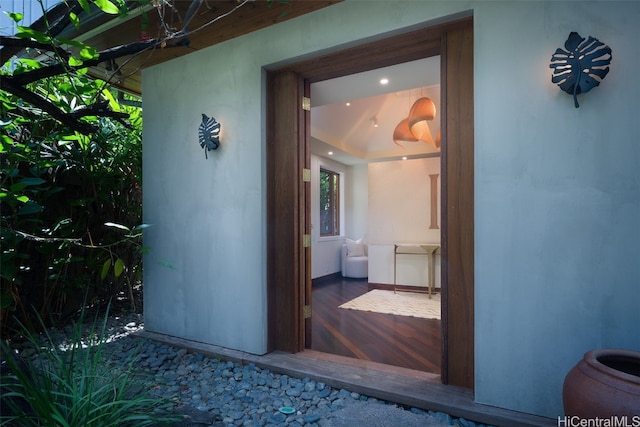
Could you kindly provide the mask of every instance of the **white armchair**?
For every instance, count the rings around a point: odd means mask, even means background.
[[[342,264],[342,276],[350,278],[368,278],[368,261],[367,246],[361,240],[355,241],[348,239],[346,243],[342,247],[342,252],[341,256]]]

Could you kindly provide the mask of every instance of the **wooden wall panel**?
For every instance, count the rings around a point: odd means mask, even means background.
[[[473,89],[473,27],[469,25],[462,28],[452,29],[443,35],[442,88],[442,97],[444,101],[443,118],[444,123],[442,153],[442,196],[443,204],[442,225],[442,279],[445,284],[443,292],[443,383],[474,388],[474,164]]]

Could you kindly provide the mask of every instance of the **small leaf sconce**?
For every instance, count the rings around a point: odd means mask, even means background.
[[[200,145],[205,151],[205,158],[208,158],[207,152],[218,148],[220,144],[219,138],[221,125],[214,117],[208,117],[204,114],[202,114],[202,121],[199,127],[199,141]]]
[[[582,37],[576,32],[571,32],[564,45],[566,50],[558,48],[552,56],[549,67],[553,69],[552,82],[557,84],[565,92],[573,96],[575,108],[579,107],[577,95],[586,92],[599,85],[608,73],[612,56],[610,47],[590,36],[586,39]]]

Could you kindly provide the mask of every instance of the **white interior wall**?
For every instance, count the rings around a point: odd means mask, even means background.
[[[369,246],[369,283],[389,284],[394,284],[394,245],[440,244],[440,228],[431,229],[431,188],[429,174],[440,174],[440,157],[374,163],[369,163],[369,203],[370,213],[368,226]],[[397,284],[417,286],[428,286],[428,257],[421,255],[398,254],[395,259]],[[440,204],[440,191],[438,188],[436,196],[439,218]],[[436,287],[440,286],[440,275],[436,274]],[[440,257],[437,256],[436,265],[438,274]]]
[[[601,347],[640,348],[638,304],[640,300],[640,127],[635,108],[640,92],[635,77],[640,66],[639,2],[583,2],[403,1],[385,2],[348,0],[319,11],[144,70],[144,222],[154,225],[145,233],[145,244],[152,248],[145,258],[145,327],[150,330],[255,353],[266,352],[266,229],[264,76],[262,67],[286,62],[406,28],[441,22],[446,16],[474,10],[475,193],[475,399],[481,403],[553,417],[561,414],[561,388],[564,375],[586,350]],[[549,59],[571,31],[600,38],[614,49],[611,71],[601,86],[580,97],[580,109],[574,109],[572,99],[550,82]],[[222,145],[205,160],[196,138],[202,112],[216,117],[222,124]]]
[[[346,183],[347,202],[345,207],[350,214],[346,216],[346,236],[356,240],[361,238],[368,242],[367,233],[367,226],[369,216],[375,213],[369,211],[368,202],[368,169],[366,164],[348,166],[349,174],[351,178]]]

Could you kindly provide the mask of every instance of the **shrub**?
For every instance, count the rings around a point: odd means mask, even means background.
[[[83,135],[73,131],[7,93],[0,91],[0,237],[2,244],[0,279],[0,320],[3,336],[14,317],[29,327],[38,326],[32,315],[32,306],[49,325],[52,320],[64,320],[79,311],[85,294],[90,295],[89,302],[107,301],[122,293],[131,299],[133,295],[132,288],[141,280],[141,232],[133,227],[141,222],[142,121],[140,108],[117,106],[113,97],[114,106],[130,115],[128,125],[109,119],[92,119],[99,130],[91,135]],[[81,105],[96,96],[106,93],[101,83],[81,76],[64,76],[37,83],[39,90],[60,104]]]
[[[178,420],[167,415],[165,409],[169,402],[151,397],[139,374],[135,373],[137,357],[133,355],[124,365],[114,366],[108,363],[103,350],[107,340],[105,313],[104,321],[94,320],[86,337],[83,333],[83,314],[74,325],[70,340],[62,345],[54,341],[46,330],[42,335],[36,335],[23,328],[29,344],[35,349],[35,357],[23,358],[8,344],[2,341],[2,359],[7,369],[3,369],[1,385],[3,392],[1,398],[3,411],[1,419],[2,425],[73,427],[146,426],[172,422]]]

